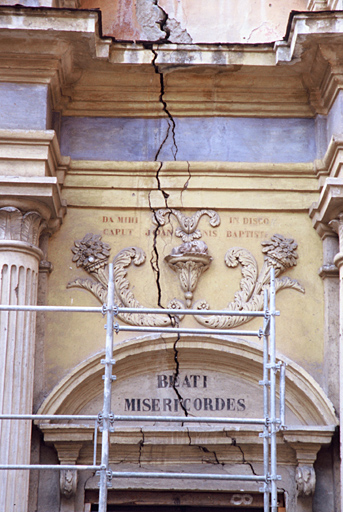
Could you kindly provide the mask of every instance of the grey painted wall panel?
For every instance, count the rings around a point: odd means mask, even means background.
[[[0,129],[22,129],[43,130],[47,128],[48,106],[48,87],[44,85],[14,84],[9,83],[0,83]]]
[[[279,162],[310,162],[316,158],[316,132],[314,119],[228,118],[176,118],[175,138],[177,147],[176,160],[210,161]],[[165,137],[168,124],[165,119],[98,118],[64,117],[61,123],[61,153],[74,159],[97,160],[120,160],[139,161],[154,160],[158,149]],[[173,160],[174,147],[171,128],[168,137],[159,155],[158,160]]]
[[[333,105],[327,117],[327,141],[329,142],[332,136],[339,135],[343,135],[343,93],[341,90],[337,96]]]

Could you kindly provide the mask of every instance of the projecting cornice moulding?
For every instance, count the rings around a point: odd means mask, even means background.
[[[61,191],[66,173],[70,163],[70,158],[61,156],[55,131],[15,130],[0,130],[0,186],[1,192],[0,207],[13,206],[23,211],[33,210],[39,212],[49,224],[49,229],[53,231],[58,228],[66,212],[66,203],[61,196]]]
[[[154,69],[164,74],[165,99],[172,114],[182,116],[202,115],[206,116],[229,115],[235,116],[310,117],[318,113],[327,113],[342,82],[341,63],[343,51],[343,13],[338,11],[326,12],[306,12],[293,14],[285,41],[267,44],[250,45],[246,44],[210,44],[186,45],[120,42],[99,35],[100,12],[83,10],[32,8],[2,6],[0,10],[0,66],[2,82],[49,84],[53,108],[66,115],[91,116],[119,116],[144,117],[165,115],[159,98],[160,90],[159,76]],[[9,43],[8,30],[16,38],[25,38],[26,46]],[[132,84],[132,73],[136,78]]]

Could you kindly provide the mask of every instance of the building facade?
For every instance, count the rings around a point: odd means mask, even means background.
[[[208,417],[209,423],[116,422],[108,440],[111,470],[254,475],[263,473],[263,439],[260,426],[248,424],[210,424],[210,417],[257,419],[263,415],[263,339],[238,333],[242,329],[258,331],[264,319],[220,314],[224,311],[262,310],[265,290],[270,290],[271,267],[276,272],[276,342],[278,367],[285,365],[285,423],[277,432],[278,510],[289,512],[339,512],[342,508],[342,479],[339,419],[342,414],[343,258],[343,6],[340,0],[230,1],[156,0],[29,0],[20,6],[14,1],[0,7],[0,291],[2,304],[98,307],[107,302],[110,262],[114,269],[115,303],[121,307],[217,310],[210,316],[119,312],[113,350],[115,380],[112,386],[112,410],[116,415]],[[102,313],[0,311],[0,414],[96,415],[102,411],[105,337]],[[109,481],[108,510],[128,512],[262,511],[261,483],[213,480],[126,478]],[[33,464],[89,465],[100,460],[101,437],[95,438],[94,421],[2,419],[0,434],[0,465]],[[0,470],[1,511],[10,512],[89,512],[98,510],[99,478],[93,470]],[[159,328],[190,328],[193,332],[179,335]]]

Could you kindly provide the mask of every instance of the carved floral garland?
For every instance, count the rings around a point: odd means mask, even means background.
[[[297,264],[297,243],[292,239],[288,239],[276,233],[267,241],[261,243],[264,256],[264,263],[260,273],[254,256],[245,248],[235,247],[228,250],[225,256],[225,264],[230,268],[241,266],[242,277],[239,291],[235,293],[234,300],[227,305],[226,310],[242,311],[263,310],[264,290],[270,287],[270,268],[275,267],[276,293],[282,289],[290,288],[304,293],[304,288],[299,282],[286,276],[279,279],[279,275]],[[214,227],[219,225],[220,219],[217,213],[212,210],[200,210],[191,217],[187,217],[177,210],[168,209],[155,211],[154,222],[159,226],[165,225],[166,216],[174,215],[180,224],[174,233],[184,241],[181,245],[173,249],[171,254],[165,258],[171,269],[178,273],[181,287],[184,293],[186,304],[175,298],[168,303],[166,307],[175,310],[192,307],[196,309],[211,309],[206,300],[201,300],[192,305],[193,292],[202,273],[208,269],[212,260],[205,242],[197,240],[203,236],[197,226],[201,217],[205,215],[210,216],[210,224]],[[77,287],[88,290],[103,304],[107,302],[108,280],[108,264],[110,253],[110,246],[101,240],[101,236],[89,233],[82,240],[74,242],[73,261],[91,275],[92,279],[78,278],[68,284],[67,288]],[[128,307],[141,308],[145,307],[134,296],[127,278],[127,269],[132,265],[139,266],[145,263],[146,256],[142,248],[130,247],[120,251],[113,260],[114,272],[115,296],[114,301],[120,307]],[[143,313],[121,313],[117,316],[123,321],[132,325],[162,327],[175,324],[175,318],[171,315],[149,315]],[[207,316],[195,315],[196,321],[207,328],[230,328],[248,322],[251,318],[236,316],[223,316],[215,315]],[[177,315],[180,321],[183,315]]]

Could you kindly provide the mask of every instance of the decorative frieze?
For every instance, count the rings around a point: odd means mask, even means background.
[[[290,288],[304,293],[304,288],[299,282],[288,277],[278,277],[283,273],[297,264],[297,244],[295,240],[286,238],[276,233],[267,241],[261,243],[265,262],[259,274],[256,258],[244,247],[231,247],[225,255],[225,263],[228,268],[240,266],[242,275],[239,291],[235,293],[233,301],[229,302],[226,308],[228,311],[263,310],[264,291],[270,288],[270,268],[275,267],[277,292],[283,289]],[[212,258],[209,254],[207,245],[199,239],[203,235],[198,228],[199,219],[205,215],[209,216],[211,227],[217,227],[220,222],[219,215],[212,210],[200,210],[190,217],[185,216],[182,212],[172,209],[161,209],[154,212],[153,219],[156,226],[155,238],[157,238],[160,227],[165,225],[165,219],[173,215],[179,224],[175,231],[175,235],[183,240],[182,244],[174,248],[165,260],[171,269],[177,272],[186,303],[177,298],[170,299],[166,307],[174,310],[187,308],[210,309],[209,303],[204,299],[193,303],[193,295],[201,276],[210,266]],[[72,249],[74,262],[91,275],[93,279],[78,278],[68,284],[67,288],[79,287],[90,291],[103,305],[107,300],[108,276],[108,263],[110,255],[110,245],[101,241],[101,236],[88,233],[82,240],[76,241]],[[129,247],[120,251],[114,258],[115,303],[120,307],[132,307],[139,308],[144,307],[135,297],[126,275],[132,263],[137,266],[143,265],[147,257],[142,249],[135,247]],[[147,315],[142,312],[133,314],[119,313],[118,317],[123,321],[133,325],[144,325],[163,326],[172,325],[175,319],[168,315]],[[196,316],[196,322],[211,328],[228,328],[248,322],[251,318],[236,316]],[[178,315],[180,321],[183,315]]]

